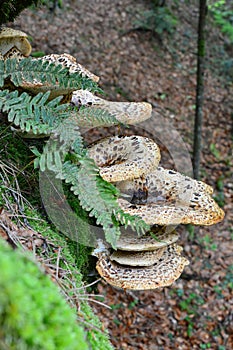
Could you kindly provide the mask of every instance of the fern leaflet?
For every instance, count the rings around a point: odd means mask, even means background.
[[[40,59],[28,58],[20,60],[13,58],[0,61],[0,76],[1,74],[0,84],[1,88],[4,84],[4,79],[10,77],[11,82],[16,86],[23,86],[26,82],[26,85],[31,82],[30,86],[33,87],[33,84],[40,84],[44,86],[51,87],[51,89],[55,86],[68,90],[67,92],[76,90],[81,89],[86,89],[93,92],[102,92],[98,85],[89,78],[85,77],[78,73],[70,73],[68,68],[61,65],[56,65],[48,61],[44,61]]]
[[[121,122],[117,120],[116,116],[105,110],[100,108],[92,107],[81,107],[78,111],[78,108],[76,113],[72,108],[71,113],[74,118],[78,118],[78,120],[79,126],[88,127],[95,127],[108,126],[121,124]]]
[[[8,113],[8,121],[14,123],[14,125],[19,126],[21,130],[27,132],[31,131],[35,134],[50,134],[54,128],[58,126],[60,122],[69,116],[69,113],[67,111],[67,105],[63,104],[59,104],[61,97],[58,97],[48,103],[49,92],[44,94],[40,93],[33,97],[29,95],[25,92],[20,95],[17,91],[9,92],[8,90],[0,91],[0,110]]]

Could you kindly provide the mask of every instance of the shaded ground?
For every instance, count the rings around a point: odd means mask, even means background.
[[[208,27],[209,41],[207,52],[209,64],[206,74],[206,97],[204,109],[203,150],[201,175],[202,179],[214,187],[216,198],[226,211],[226,217],[223,223],[210,227],[193,228],[180,227],[181,243],[190,262],[181,278],[170,288],[148,292],[125,293],[103,283],[98,285],[100,293],[105,295],[104,303],[112,306],[112,311],[100,306],[96,307],[96,311],[111,334],[112,342],[117,349],[183,350],[194,349],[212,349],[221,350],[233,348],[232,330],[233,318],[232,308],[233,304],[232,292],[233,268],[231,259],[233,237],[231,205],[233,196],[231,135],[232,85],[227,84],[220,70],[214,69],[221,57],[213,58],[213,52],[218,52],[218,47],[223,47],[225,40],[218,31]],[[76,57],[78,61],[94,73],[101,77],[101,86],[109,99],[120,100],[149,101],[154,106],[155,114],[153,121],[142,129],[133,130],[138,133],[149,133],[156,138],[165,154],[170,145],[169,134],[165,137],[156,131],[165,122],[169,125],[168,129],[178,131],[189,152],[192,148],[193,119],[195,100],[195,68],[196,62],[195,47],[197,20],[197,6],[187,6],[182,3],[179,8],[173,9],[179,20],[177,31],[170,40],[165,35],[162,41],[150,32],[132,30],[134,26],[134,21],[139,13],[149,8],[151,2],[130,0],[74,1],[64,1],[64,6],[53,15],[46,9],[24,12],[13,25],[28,33],[32,38],[33,51],[42,51],[47,54],[67,52]],[[162,163],[173,164],[165,156]]]

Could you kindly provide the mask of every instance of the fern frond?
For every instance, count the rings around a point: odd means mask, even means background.
[[[82,107],[76,112],[75,112],[71,110],[71,113],[73,117],[78,119],[78,123],[81,128],[81,126],[86,127],[97,127],[110,126],[114,125],[123,124],[119,121],[118,121],[116,116],[105,110],[100,108],[92,107]]]
[[[113,212],[118,209],[118,205],[116,199],[117,190],[113,185],[103,180],[98,174],[99,170],[92,159],[86,157],[82,157],[79,168],[70,162],[65,162],[63,168],[62,176],[65,182],[72,184],[71,189],[78,197],[81,205],[88,212],[90,217],[95,217],[97,224],[102,226],[104,230],[106,239],[115,248],[117,238],[120,236],[120,228],[119,223],[113,217]]]
[[[114,214],[117,220],[126,228],[129,226],[139,234],[145,234],[149,229],[150,231],[150,225],[146,224],[144,220],[142,220],[139,216],[133,215],[126,213],[121,209],[119,209],[115,211]]]
[[[67,148],[59,144],[58,140],[52,139],[50,138],[49,143],[48,141],[44,147],[43,152],[44,153],[39,153],[37,149],[32,149],[33,153],[38,157],[34,160],[34,164],[35,168],[39,167],[42,172],[48,169],[56,173],[57,174],[62,173],[62,169],[64,161],[64,159],[67,153]]]
[[[62,121],[57,127],[57,128],[53,130],[53,134],[59,136],[60,143],[61,142],[62,142],[70,148],[76,153],[78,154],[82,154],[83,150],[84,150],[83,139],[80,132],[78,123],[78,119],[72,118],[74,117],[70,117]]]
[[[53,63],[39,59],[27,58],[20,60],[10,58],[0,62],[0,77],[1,75],[0,84],[1,88],[4,84],[4,79],[10,77],[11,82],[16,86],[22,86],[23,83],[41,83],[42,85],[52,89],[55,86],[72,91],[80,89],[86,89],[92,92],[98,92],[102,91],[95,82],[88,78],[83,76],[78,73],[70,73],[68,68],[61,65],[56,65]]]
[[[52,101],[48,102],[49,92],[44,94],[40,93],[33,97],[29,95],[25,92],[20,95],[17,91],[9,92],[8,90],[0,91],[0,110],[8,113],[8,121],[14,123],[14,125],[19,126],[22,131],[31,132],[35,134],[50,134],[59,124],[59,123],[70,115],[67,111],[67,105],[59,104],[62,97],[58,97]]]

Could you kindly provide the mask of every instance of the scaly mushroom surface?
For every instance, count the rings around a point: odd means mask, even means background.
[[[165,226],[163,227],[151,228],[151,233],[147,233],[144,235],[139,237],[136,232],[125,232],[121,235],[116,244],[116,248],[122,251],[142,252],[143,251],[152,251],[166,246],[175,243],[179,238],[179,234],[175,230]]]
[[[152,107],[150,103],[144,102],[120,102],[108,101],[92,94],[92,93],[87,90],[77,90],[73,92],[71,102],[73,104],[76,106],[88,106],[94,109],[103,109],[114,115],[120,122],[129,124],[130,125],[139,123],[151,117]],[[85,125],[80,126],[86,126]]]
[[[151,251],[134,252],[130,251],[122,251],[118,250],[114,252],[110,255],[110,260],[118,263],[122,265],[133,266],[139,266],[141,267],[146,266],[150,266],[154,264],[160,259],[164,252],[166,248],[167,247],[162,247],[164,248],[159,248],[155,250]]]
[[[99,273],[107,282],[116,287],[134,290],[141,290],[154,289],[171,285],[181,274],[185,266],[189,264],[188,260],[181,256],[182,247],[173,244],[166,247],[161,257],[160,257],[154,262],[152,266],[145,267],[137,266],[125,266],[110,260],[109,253],[105,247],[102,251],[98,248],[92,253],[99,258],[96,265],[96,268]]]
[[[4,58],[5,59],[12,56],[12,49],[16,55],[16,51],[25,57],[29,56],[31,52],[31,46],[28,40],[27,39],[27,34],[21,31],[6,27],[2,27],[1,29],[0,27],[0,52]]]
[[[157,167],[160,160],[160,150],[155,142],[147,138],[139,136],[114,136],[116,137],[111,137],[104,140],[91,147],[88,152],[90,157],[93,158],[96,164],[100,169],[100,174],[104,180],[111,182],[115,182],[129,179],[133,179],[141,177],[149,171]]]
[[[162,166],[158,168],[146,176],[146,180],[148,188],[148,199],[146,205],[132,204],[125,199],[119,197],[119,205],[124,211],[132,215],[138,215],[149,224],[166,225],[178,224],[211,225],[220,222],[224,217],[224,212],[211,196],[212,188],[200,181],[197,181],[172,170],[163,169]],[[134,181],[129,181],[118,184],[121,190],[126,193],[132,192],[135,186]]]

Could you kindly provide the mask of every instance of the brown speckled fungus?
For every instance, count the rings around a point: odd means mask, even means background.
[[[116,287],[136,290],[153,289],[171,285],[181,274],[185,266],[189,264],[188,260],[181,256],[182,248],[174,243],[178,238],[176,232],[168,228],[178,224],[211,225],[223,220],[224,213],[212,197],[213,189],[208,185],[172,170],[168,170],[158,166],[160,155],[157,145],[151,140],[137,136],[131,137],[113,137],[100,142],[91,148],[89,154],[100,168],[100,175],[106,180],[114,183],[124,193],[124,197],[118,199],[120,207],[127,213],[140,216],[148,225],[159,225],[154,239],[150,234],[140,237],[124,233],[117,242],[117,250],[112,252],[102,244],[92,254],[98,257],[96,268],[100,275],[109,283]],[[144,198],[134,195],[145,187],[148,194]]]
[[[107,282],[116,287],[125,289],[138,290],[154,289],[171,285],[181,274],[185,266],[189,264],[188,260],[181,256],[182,247],[174,244],[164,247],[162,251],[156,253],[156,251],[151,255],[147,257],[148,261],[151,263],[150,266],[145,266],[143,261],[143,254],[141,257],[139,261],[134,261],[137,265],[131,266],[116,262],[112,260],[107,248],[103,248],[103,242],[100,245],[93,253],[98,259],[96,267],[99,273]],[[141,253],[147,255],[147,252]],[[125,262],[124,257],[123,262]]]
[[[31,51],[31,46],[28,40],[27,39],[27,34],[21,31],[10,28],[4,27],[0,29],[0,52],[4,59],[9,58],[11,57],[13,53],[17,51],[18,52],[22,55],[26,57],[30,55]]]

